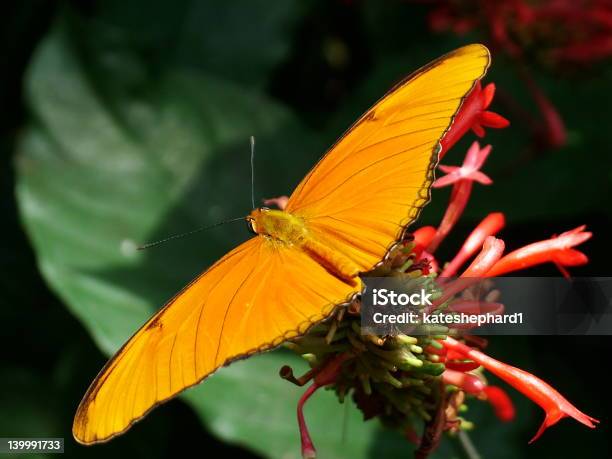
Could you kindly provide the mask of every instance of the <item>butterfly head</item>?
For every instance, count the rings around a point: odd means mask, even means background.
[[[265,233],[265,226],[266,214],[272,209],[265,207],[261,207],[253,210],[251,212],[246,218],[248,228],[251,233],[256,234],[260,234]]]

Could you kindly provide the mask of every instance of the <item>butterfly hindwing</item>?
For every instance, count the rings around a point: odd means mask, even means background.
[[[249,240],[226,255],[187,287],[150,319],[121,349],[97,376],[78,408],[73,427],[74,438],[85,444],[105,441],[124,431],[156,405],[199,382],[218,368],[240,358],[275,347],[287,339],[303,333],[313,324],[328,316],[335,306],[345,301],[362,287],[348,285],[330,274],[303,252],[290,249],[267,238],[259,236]]]

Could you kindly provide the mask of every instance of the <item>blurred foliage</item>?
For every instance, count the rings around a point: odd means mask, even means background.
[[[247,235],[242,224],[234,224],[141,253],[135,245],[247,213],[250,206],[248,135],[257,136],[256,193],[260,198],[288,193],[325,149],[363,111],[401,77],[431,59],[479,36],[455,37],[429,34],[423,20],[427,7],[407,3],[298,1],[116,2],[20,2],[3,21],[3,55],[8,70],[2,77],[3,210],[6,217],[1,263],[6,273],[0,307],[3,364],[0,368],[0,436],[64,436],[68,456],[165,457],[180,445],[212,454],[290,458],[300,456],[295,405],[301,391],[278,378],[277,371],[285,363],[304,368],[292,355],[281,351],[262,355],[223,369],[181,398],[193,408],[174,401],[156,410],[128,434],[108,444],[87,449],[75,444],[70,435],[71,418],[77,403],[104,360],[88,336],[109,356],[149,315],[186,282]],[[514,103],[528,104],[513,66],[496,56],[489,79],[496,82],[501,93],[494,109],[512,120],[512,128],[486,136],[495,149],[485,169],[495,180],[494,187],[477,189],[458,234],[490,210],[506,211],[510,225],[504,236],[511,244],[525,243],[588,222],[597,234],[584,251],[593,255],[592,264],[578,274],[609,274],[607,233],[610,229],[612,173],[605,122],[611,111],[610,66],[567,78],[540,72],[537,77],[567,120],[571,143],[558,151],[539,151],[532,146],[529,129]],[[587,375],[602,353],[612,347],[609,340],[566,338],[500,339],[491,345],[493,354],[548,379],[583,410],[604,419],[610,399],[604,381]],[[484,457],[607,456],[609,426],[592,432],[566,422],[551,430],[535,446],[525,446],[540,421],[541,412],[522,398],[516,396],[518,421],[501,426],[486,406],[473,402],[469,416],[478,426],[472,437]],[[396,434],[382,430],[376,422],[363,423],[356,409],[339,405],[330,393],[319,393],[305,409],[313,437],[323,458],[408,456],[412,446]],[[447,202],[445,192],[436,192],[422,222],[436,224]],[[434,457],[463,457],[453,442],[445,442]],[[33,254],[17,222],[13,186],[23,227],[33,248]],[[450,153],[445,162],[456,162],[461,155]],[[456,247],[460,239],[450,239],[447,246]],[[21,93],[28,113],[22,113]],[[15,177],[9,166],[14,157]]]

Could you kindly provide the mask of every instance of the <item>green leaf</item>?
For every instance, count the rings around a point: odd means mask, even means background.
[[[191,401],[211,429],[221,435],[255,447],[258,452],[269,457],[301,458],[295,409],[299,397],[304,390],[292,385],[277,376],[281,365],[290,364],[296,371],[301,368],[304,372],[308,369],[303,361],[291,353],[279,350],[274,352],[254,357],[234,364],[209,378],[201,386],[202,391],[191,391],[186,394],[187,400]],[[308,427],[316,447],[322,457],[334,459],[376,457],[392,457],[409,454],[410,447],[404,438],[393,432],[383,431],[377,420],[364,422],[362,415],[352,402],[340,405],[332,391],[321,389],[311,399],[306,406],[305,415]],[[215,393],[220,399],[204,396],[204,393]],[[260,438],[255,445],[248,441],[254,438]],[[248,397],[235,397],[245,391]],[[263,431],[271,434],[264,436]]]
[[[142,253],[135,250],[136,244],[246,213],[250,208],[249,134],[257,135],[258,155],[256,161],[257,195],[272,196],[287,193],[318,156],[311,134],[303,129],[283,107],[238,86],[198,73],[168,71],[154,79],[145,73],[133,72],[133,78],[118,80],[92,69],[99,67],[76,48],[65,26],[56,27],[35,55],[27,80],[27,99],[33,119],[19,143],[17,159],[17,196],[22,220],[35,249],[40,269],[49,285],[83,323],[102,350],[111,355],[149,315],[184,284],[247,234],[243,225],[234,224]],[[295,357],[282,353],[269,353],[223,369],[184,397],[220,438],[240,443],[269,457],[299,457],[299,443],[294,407],[301,391],[278,378],[278,368],[284,363],[295,363]],[[382,450],[397,454],[409,446],[396,434],[381,433],[377,422],[363,423],[354,407],[350,409],[346,441],[341,441],[343,409],[330,393],[320,393],[306,409],[312,432],[323,457],[366,457]],[[129,62],[128,56],[111,49],[96,58]],[[130,68],[139,69],[142,63],[134,60]]]
[[[131,61],[119,59],[115,52],[129,50],[143,59],[144,69],[152,73],[163,72],[169,67],[183,69],[200,70],[227,80],[260,87],[267,85],[271,73],[286,57],[290,49],[290,38],[294,32],[301,12],[307,4],[296,0],[287,0],[280,2],[271,2],[264,0],[246,0],[199,2],[180,0],[169,2],[153,2],[146,0],[127,1],[111,0],[97,4],[95,14],[90,16],[72,14],[71,31],[79,35],[78,44],[85,60],[101,52],[107,54],[108,59],[98,63],[101,70],[115,71],[117,76],[130,79],[136,69]]]
[[[285,192],[290,186],[283,171],[287,163],[279,135],[298,135],[299,128],[286,111],[270,102],[215,79],[187,74],[168,74],[147,89],[146,97],[121,98],[110,107],[102,97],[104,80],[84,71],[60,33],[56,32],[40,50],[31,69],[28,85],[28,97],[35,119],[20,145],[18,196],[23,216],[38,253],[41,270],[68,304],[78,304],[77,314],[91,330],[103,349],[109,352],[128,336],[150,311],[150,305],[168,297],[179,284],[202,269],[245,232],[235,226],[166,248],[141,254],[133,250],[138,243],[247,213],[250,200],[248,135],[257,134],[259,147],[266,153],[259,162],[258,178],[280,186],[277,193]],[[106,316],[115,312],[123,316],[119,324],[105,325]],[[174,256],[176,263],[170,263],[168,256]],[[196,242],[201,252],[192,250]]]

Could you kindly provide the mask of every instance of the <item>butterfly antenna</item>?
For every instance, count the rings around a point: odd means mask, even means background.
[[[154,247],[169,241],[182,238],[199,232],[229,223],[244,220],[245,216],[231,219],[215,223],[216,224],[209,225],[193,230],[183,233],[167,237],[161,240],[145,244],[137,247],[137,250],[142,250]]]
[[[251,195],[252,207],[250,208],[254,209],[255,207],[255,201],[254,192],[255,184],[254,186],[255,181],[254,166],[255,144],[255,140],[254,136],[251,136],[250,139],[251,154],[250,154],[251,176]]]

